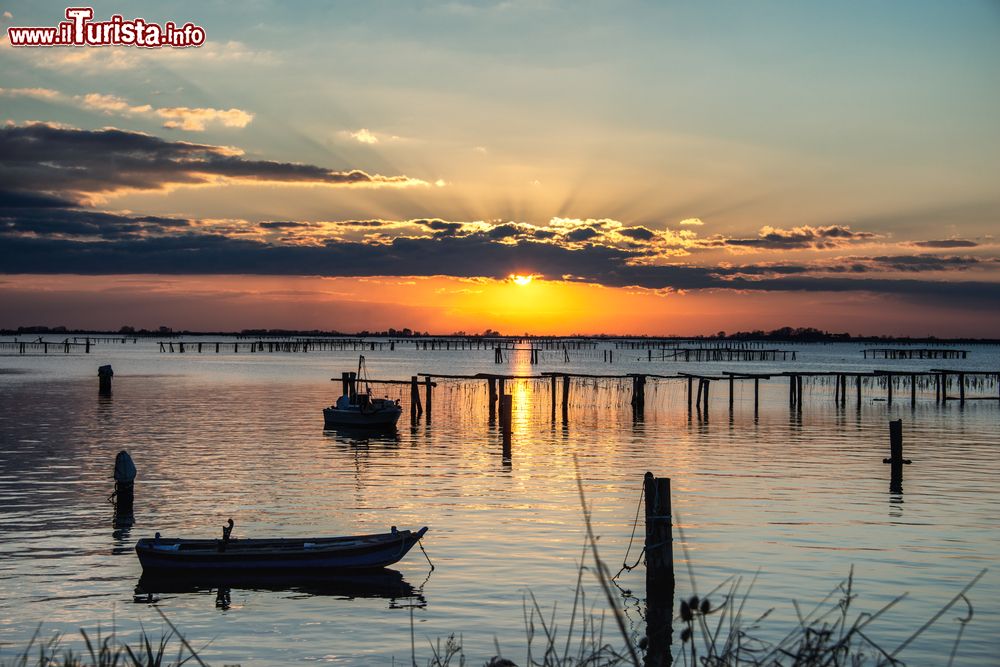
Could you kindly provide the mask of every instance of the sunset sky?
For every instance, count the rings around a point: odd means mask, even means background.
[[[990,1],[595,3],[508,0],[498,2],[94,3],[96,21],[112,16],[204,26],[208,40],[201,48],[12,47],[7,27],[57,25],[67,5],[38,2],[0,3],[0,327],[39,325],[116,329],[122,325],[217,330],[276,328],[357,330],[407,327],[434,332],[697,334],[803,325],[853,333],[997,337],[1000,327],[1000,4]]]

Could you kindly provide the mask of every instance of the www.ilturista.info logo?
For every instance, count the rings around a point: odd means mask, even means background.
[[[68,46],[135,46],[147,48],[174,47],[199,47],[206,41],[205,29],[190,22],[178,27],[173,21],[160,25],[138,17],[127,21],[120,15],[114,15],[107,21],[92,21],[94,13],[91,7],[70,7],[65,10],[66,20],[53,27],[9,27],[7,31],[10,44],[17,47]]]

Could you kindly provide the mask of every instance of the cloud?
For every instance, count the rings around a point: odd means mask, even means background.
[[[110,46],[93,48],[10,49],[11,55],[32,67],[89,75],[101,75],[129,70],[138,70],[149,67],[196,68],[201,72],[208,68],[224,68],[231,65],[251,64],[258,67],[273,64],[279,60],[273,52],[252,49],[244,43],[237,41],[218,42],[210,40],[198,48],[175,48],[143,49],[127,46]],[[6,30],[1,41],[7,41]]]
[[[58,100],[63,96],[60,92],[55,90],[37,87],[33,88],[4,88],[0,87],[0,96],[11,97],[24,97],[45,100]]]
[[[412,141],[403,137],[374,131],[363,127],[356,130],[342,130],[337,133],[341,140],[360,143],[367,145],[373,145],[390,142],[401,142]]]
[[[362,128],[354,132],[349,133],[350,137],[363,144],[377,144],[379,140],[378,137],[371,132],[366,128]]]
[[[333,170],[315,165],[244,159],[239,150],[230,147],[168,140],[145,134],[118,129],[86,130],[58,127],[45,124],[11,125],[0,128],[0,181],[8,190],[55,194],[80,201],[91,200],[98,196],[133,190],[160,190],[172,187],[231,182],[263,182],[336,186],[381,187],[403,187],[428,184],[423,181],[405,176],[385,176],[357,170]]]
[[[646,227],[642,226],[636,226],[619,229],[618,233],[622,235],[636,240],[645,241],[649,241],[655,238],[655,233]]]
[[[99,111],[108,114],[116,114],[128,116],[138,114],[147,114],[153,111],[152,105],[132,105],[122,98],[115,96],[95,93],[85,94],[82,98],[78,96],[72,99],[81,100],[83,108]]]
[[[688,218],[680,221],[679,224],[683,226],[701,226],[705,224],[701,219],[694,217],[696,218]]]
[[[328,236],[321,243],[293,244],[267,240],[265,236],[228,235],[196,221],[136,217],[78,209],[54,209],[55,201],[15,199],[10,202],[27,206],[5,208],[0,218],[0,268],[10,273],[147,274],[228,274],[349,276],[415,276],[446,275],[463,278],[502,278],[531,266],[537,276],[589,282],[608,286],[668,290],[720,289],[745,291],[868,292],[893,295],[910,300],[968,304],[986,308],[1000,307],[999,283],[984,281],[938,281],[880,278],[860,279],[806,274],[816,268],[805,264],[728,267],[706,267],[677,264],[635,264],[636,252],[594,244],[570,245],[522,239],[524,224],[451,223],[434,220],[382,222],[389,225],[477,231],[420,237],[402,236],[377,242],[345,240]],[[950,266],[975,265],[975,259],[878,257],[860,260],[890,270],[944,270]],[[290,221],[259,224],[262,229],[294,229],[307,224]],[[320,226],[338,223],[311,223]]]
[[[938,240],[916,241],[907,243],[907,245],[924,248],[939,248],[943,249],[976,247],[980,244],[972,240],[957,239],[948,239],[944,240]]]
[[[190,131],[204,131],[207,123],[217,122],[226,127],[245,128],[253,119],[253,114],[236,108],[225,110],[206,108],[173,107],[156,109],[155,113],[162,118],[170,119],[163,126],[171,129],[178,128]]]
[[[761,227],[757,238],[730,238],[724,240],[724,245],[739,249],[762,250],[827,249],[837,248],[854,243],[875,240],[879,235],[871,232],[855,231],[844,225],[833,225],[818,227],[804,225],[788,230],[767,226]]]
[[[180,129],[200,132],[205,130],[208,124],[219,124],[225,127],[236,128],[244,128],[253,120],[254,114],[237,108],[225,110],[209,108],[172,107],[156,108],[149,104],[133,104],[124,98],[110,94],[92,93],[81,95],[67,95],[56,90],[41,88],[0,88],[0,96],[13,97],[27,97],[71,106],[85,110],[126,117],[143,116],[164,119],[163,127],[170,129]]]

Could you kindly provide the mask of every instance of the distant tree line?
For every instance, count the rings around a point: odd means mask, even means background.
[[[364,330],[350,333],[336,330],[244,329],[238,332],[174,330],[166,326],[151,329],[122,326],[116,332],[76,329],[63,326],[23,326],[16,329],[0,329],[0,335],[43,334],[107,335],[116,333],[123,336],[150,337],[174,337],[184,335],[228,335],[282,337],[337,336],[401,338],[443,336],[496,338],[505,336],[500,331],[488,328],[481,333],[454,332],[450,334],[433,334],[407,328],[400,329],[390,328],[379,331]],[[601,334],[596,335],[574,334],[567,336],[552,336],[524,334],[523,338],[586,338],[603,340],[638,339],[669,340],[714,340],[811,342],[1000,342],[996,339],[919,337],[881,335],[877,336],[858,336],[846,332],[836,333],[809,327],[784,327],[768,331],[758,330],[728,333],[720,331],[713,335],[682,336],[678,335],[659,336],[643,335],[636,336]]]

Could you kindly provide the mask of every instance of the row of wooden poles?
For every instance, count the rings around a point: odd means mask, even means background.
[[[955,400],[964,405],[967,400],[1000,400],[1000,396],[966,396],[967,376],[997,376],[997,384],[1000,391],[1000,372],[936,369],[928,372],[908,373],[877,371],[867,373],[791,372],[773,375],[724,371],[722,377],[683,373],[676,375],[635,374],[619,375],[603,375],[544,372],[539,375],[522,376],[495,374],[457,375],[434,375],[419,372],[408,380],[367,380],[368,384],[410,385],[410,416],[416,418],[425,414],[430,418],[435,383],[432,379],[486,382],[490,418],[496,418],[498,403],[501,412],[506,383],[522,380],[549,380],[551,413],[554,420],[560,405],[563,420],[568,421],[571,385],[573,379],[590,379],[631,380],[632,387],[630,404],[636,417],[643,417],[645,402],[645,391],[648,380],[685,380],[687,387],[686,395],[688,412],[708,413],[710,389],[712,381],[725,381],[728,385],[728,400],[730,411],[735,408],[736,382],[752,381],[754,413],[758,415],[760,399],[760,379],[770,380],[775,377],[787,377],[789,384],[789,407],[802,410],[804,379],[834,378],[834,403],[844,407],[847,401],[849,378],[853,377],[857,408],[861,408],[863,378],[884,378],[886,389],[884,400],[892,405],[896,380],[909,381],[909,395],[911,406],[916,404],[918,379],[932,377],[935,383],[935,402],[940,404]],[[345,395],[354,395],[357,378],[354,372],[344,372],[341,377]],[[950,376],[957,377],[958,396],[947,394]],[[421,387],[424,395],[421,401]]]
[[[863,350],[864,359],[870,357],[874,359],[878,358],[887,359],[966,359],[969,351],[950,348],[871,348]]]
[[[67,339],[63,341],[6,341],[0,342],[0,350],[15,350],[22,355],[28,352],[35,352],[40,351],[45,354],[49,353],[50,349],[55,352],[61,351],[66,354],[81,348],[89,355],[92,346],[97,342],[88,338],[81,342],[71,341]]]

